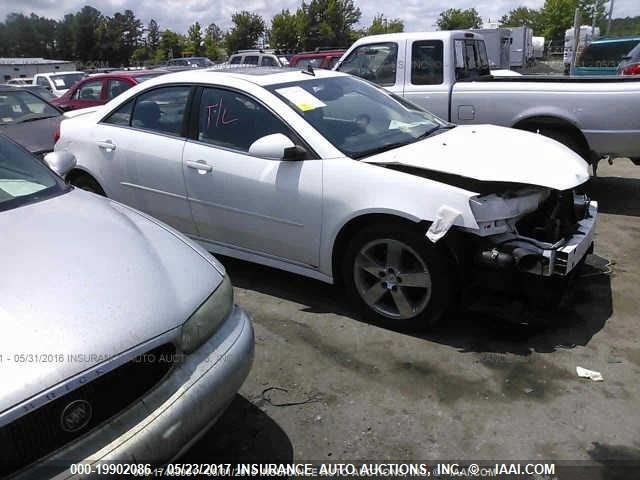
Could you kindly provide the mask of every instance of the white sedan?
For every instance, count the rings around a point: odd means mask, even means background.
[[[361,79],[328,70],[305,71],[256,68],[248,69],[186,71],[158,77],[133,88],[102,107],[72,112],[62,124],[57,149],[74,153],[78,167],[66,177],[71,184],[105,195],[153,215],[203,244],[209,251],[275,267],[328,282],[342,282],[349,296],[372,319],[406,328],[433,324],[464,287],[485,277],[495,283],[532,285],[566,278],[592,247],[597,205],[572,190],[588,180],[587,164],[575,153],[555,141],[536,134],[488,125],[454,126]]]

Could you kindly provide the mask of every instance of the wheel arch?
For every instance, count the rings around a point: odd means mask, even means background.
[[[583,152],[583,156],[587,158],[591,150],[587,140],[583,133],[574,122],[569,119],[563,117],[552,115],[532,115],[517,120],[511,127],[514,128],[534,132],[540,128],[552,129],[562,131],[570,135],[577,140]]]
[[[87,176],[91,178],[98,184],[108,198],[110,195],[104,187],[104,183],[100,181],[99,177],[89,170],[85,168],[80,166],[75,166],[65,177],[66,183],[72,183],[76,179],[81,176]]]
[[[331,250],[331,268],[334,284],[338,284],[342,282],[342,277],[340,273],[340,267],[348,246],[350,240],[360,231],[370,225],[378,223],[396,223],[400,226],[405,226],[415,230],[419,234],[425,234],[432,222],[396,212],[370,212],[366,213],[362,213],[351,218],[343,224],[334,238]],[[455,264],[457,269],[461,267],[455,241],[451,241],[455,238],[455,228],[453,228],[437,243],[443,246]],[[425,243],[429,241],[425,235]]]

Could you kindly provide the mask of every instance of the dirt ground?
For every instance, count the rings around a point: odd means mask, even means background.
[[[340,292],[332,286],[284,272],[222,257],[235,285],[236,301],[253,316],[256,335],[256,356],[252,372],[226,414],[181,460],[190,462],[205,461],[407,461],[438,459],[473,460],[592,460],[604,464],[613,459],[640,461],[640,315],[640,169],[624,159],[609,167],[605,162],[587,188],[591,196],[601,204],[595,251],[572,293],[569,305],[548,317],[549,327],[527,327],[481,311],[468,311],[447,317],[440,327],[424,335],[407,335],[366,324],[352,315]],[[576,365],[602,372],[605,381],[598,383],[576,377]],[[610,275],[601,273],[609,260],[613,263]]]

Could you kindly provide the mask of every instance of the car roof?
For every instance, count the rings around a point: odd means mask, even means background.
[[[364,36],[353,44],[370,43],[374,42],[377,43],[406,40],[445,40],[450,38],[473,34],[473,37],[468,38],[483,38],[480,33],[469,30],[451,30],[447,31],[434,31],[412,32],[404,32]]]
[[[326,50],[316,51],[302,52],[294,54],[292,58],[299,58],[316,57],[342,55],[347,51],[343,49],[335,49],[333,50]]]
[[[106,73],[95,74],[83,79],[84,82],[92,80],[97,80],[107,78],[134,78],[140,76],[157,75],[161,75],[169,71],[166,70],[158,69],[156,70],[135,70],[131,71],[127,70],[121,71],[113,71]]]
[[[217,79],[224,78],[233,78],[250,82],[261,86],[265,86],[284,83],[308,80],[315,78],[308,73],[309,72],[289,67],[261,67],[237,65],[239,66],[229,66],[213,67],[202,69],[181,71],[164,75],[151,80],[148,80],[149,84],[160,85],[164,83],[181,82],[210,83],[215,84]],[[346,74],[329,70],[316,69],[314,72],[316,78],[325,78],[342,76],[346,76]]]
[[[79,71],[63,71],[59,72],[48,72],[38,73],[34,74],[34,78],[36,75],[47,76],[56,75],[77,74],[85,74],[85,72]]]

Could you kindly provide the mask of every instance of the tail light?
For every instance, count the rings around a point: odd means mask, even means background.
[[[60,124],[57,125],[56,130],[53,136],[54,144],[57,143],[60,138],[61,134],[60,129]]]
[[[635,64],[630,64],[624,67],[622,70],[621,74],[624,75],[640,75],[640,63],[633,63]]]

